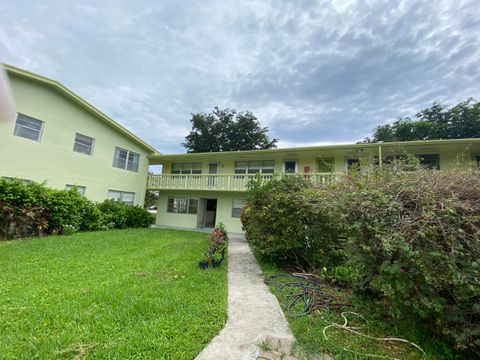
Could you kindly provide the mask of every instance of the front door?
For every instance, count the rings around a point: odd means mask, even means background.
[[[207,228],[213,228],[215,227],[216,219],[217,199],[207,199],[206,202],[205,216],[204,227]]]
[[[217,199],[211,199],[201,198],[199,201],[199,206],[197,218],[197,228],[214,228],[216,223],[216,219]]]

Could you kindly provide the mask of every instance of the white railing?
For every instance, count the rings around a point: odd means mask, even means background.
[[[248,187],[249,182],[259,176],[262,181],[270,181],[274,176],[279,177],[296,175],[294,174],[233,174],[194,174],[190,175],[168,174],[154,174],[148,176],[147,185],[147,189],[153,190],[170,189],[193,190],[210,190],[233,191],[246,191]],[[315,184],[322,184],[334,182],[339,175],[334,173],[310,173],[298,175],[308,178]]]

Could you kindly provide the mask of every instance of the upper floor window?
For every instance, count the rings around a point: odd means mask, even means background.
[[[131,171],[138,172],[140,154],[118,147],[115,147],[113,166],[121,169],[125,169]]]
[[[85,186],[81,186],[69,184],[67,184],[66,187],[67,190],[69,190],[73,188],[76,188],[77,192],[81,195],[84,196],[86,192],[86,188]]]
[[[440,159],[438,154],[417,154],[416,156],[418,157],[419,161],[421,167],[425,169],[433,169],[440,170]]]
[[[202,163],[174,163],[173,165],[172,163],[172,168],[171,173],[174,174],[201,174],[202,172]]]
[[[92,154],[93,148],[94,139],[90,137],[77,133],[76,134],[73,150],[77,152],[85,154],[90,155]]]
[[[261,161],[235,161],[235,174],[254,174],[259,173],[266,174],[270,174],[274,173],[274,160],[265,160]]]
[[[29,139],[39,142],[41,133],[43,126],[43,121],[18,113],[14,131],[14,135],[17,136]]]
[[[129,205],[133,205],[134,203],[134,199],[135,193],[131,192],[120,191],[112,190],[108,190],[108,199],[115,200],[122,202]]]
[[[296,173],[297,171],[297,162],[295,161],[284,161],[284,172],[287,173]]]

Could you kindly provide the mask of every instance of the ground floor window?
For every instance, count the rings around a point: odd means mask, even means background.
[[[480,155],[476,155],[475,157],[476,163],[477,166],[480,167]]]
[[[21,181],[26,185],[33,182],[32,180],[24,179],[20,178],[8,177],[3,177],[3,179],[8,180],[14,181],[19,180]]]
[[[236,218],[240,218],[245,202],[244,200],[240,199],[233,199],[232,204],[232,217]]]
[[[86,191],[86,187],[85,186],[81,186],[69,184],[67,184],[66,187],[67,190],[69,190],[73,188],[74,187],[76,187],[77,191],[80,195],[85,196]]]
[[[168,197],[167,212],[172,213],[193,214],[197,214],[198,210],[198,199],[192,198],[172,197]]]
[[[134,199],[135,193],[131,192],[127,192],[114,190],[109,190],[108,193],[108,199],[117,200],[129,205],[133,205],[134,203]]]

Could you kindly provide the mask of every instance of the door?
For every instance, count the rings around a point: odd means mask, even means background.
[[[213,228],[215,227],[216,219],[217,199],[207,199],[206,201],[205,212],[205,216],[204,227],[207,228]]]
[[[218,172],[218,163],[210,163],[208,166],[209,175],[210,174],[217,174]],[[216,186],[216,176],[209,176],[208,179],[208,187],[212,188]]]
[[[204,228],[205,226],[205,217],[206,203],[207,199],[202,198],[200,199],[199,200],[198,207],[197,224],[197,228]]]

